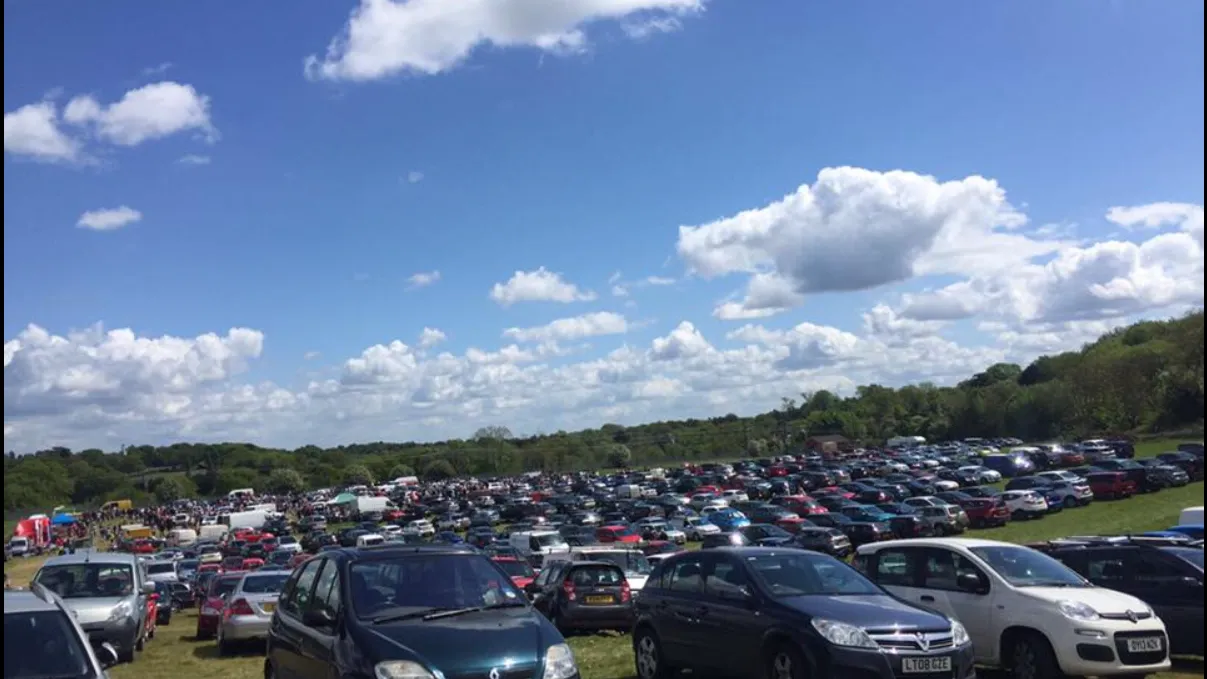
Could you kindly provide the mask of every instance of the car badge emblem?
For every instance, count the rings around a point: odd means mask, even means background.
[[[919,633],[915,636],[917,637],[917,641],[922,651],[930,651],[930,640],[923,633]]]
[[[1137,613],[1131,610],[1127,610],[1126,615],[1127,619],[1133,623],[1137,623],[1139,619]]]
[[[501,674],[498,668],[492,668],[488,675],[489,679],[500,679]]]

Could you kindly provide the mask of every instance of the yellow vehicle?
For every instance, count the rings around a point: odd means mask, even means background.
[[[133,502],[129,499],[118,499],[120,500],[115,500],[104,503],[101,507],[102,511],[114,510],[125,511],[133,508]]]
[[[128,540],[147,538],[153,537],[154,533],[152,528],[139,524],[131,524],[121,526],[121,532],[124,538]]]

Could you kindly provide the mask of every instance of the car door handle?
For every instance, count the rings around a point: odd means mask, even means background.
[[[935,603],[935,597],[928,595],[924,595],[920,597],[921,602]]]

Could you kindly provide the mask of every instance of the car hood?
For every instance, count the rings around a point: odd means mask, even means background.
[[[869,629],[899,629],[903,631],[928,630],[940,630],[948,628],[950,624],[944,616],[918,607],[888,595],[812,596],[780,598],[782,604],[812,617],[841,622]]]
[[[1138,612],[1150,610],[1149,606],[1139,599],[1130,595],[1100,587],[1078,588],[1044,587],[1026,587],[1018,590],[1027,596],[1049,602],[1071,601],[1085,604],[1101,614],[1125,614],[1129,611]]]
[[[510,666],[535,668],[543,658],[544,650],[555,637],[544,618],[533,609],[518,608],[486,611],[430,621],[410,620],[376,626],[369,624],[364,629],[373,637],[379,659],[412,659],[440,671],[446,676],[453,676],[486,673],[495,668]]]
[[[78,622],[82,625],[94,624],[107,621],[114,608],[128,599],[125,597],[104,597],[98,598],[65,599],[64,603],[74,612]]]

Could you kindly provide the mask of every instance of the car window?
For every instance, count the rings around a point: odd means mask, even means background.
[[[37,573],[35,580],[65,599],[107,597],[125,597],[134,593],[134,569],[128,564],[97,563],[81,563],[77,564],[55,565],[47,566]]]
[[[319,573],[313,596],[316,606],[325,606],[333,613],[338,612],[341,603],[340,594],[340,582],[337,563],[333,561],[329,561]]]
[[[1149,587],[1156,587],[1176,583],[1181,583],[1185,574],[1173,565],[1157,554],[1144,552],[1135,553],[1135,562],[1133,572],[1134,579],[1138,585]]]
[[[266,594],[279,593],[288,577],[289,573],[265,573],[245,576],[240,588],[243,593],[252,594]]]
[[[957,581],[961,575],[969,574],[976,575],[983,583],[986,579],[981,571],[965,557],[955,552],[944,549],[929,549],[927,553],[923,571],[924,583],[924,588],[951,591],[962,591]]]
[[[4,679],[42,679],[46,677],[65,677],[91,679],[97,676],[92,667],[87,651],[67,616],[60,610],[16,613],[4,613],[4,640],[7,651],[4,655]]]
[[[1087,558],[1086,573],[1089,579],[1097,583],[1109,587],[1110,584],[1122,584],[1126,576],[1126,570],[1124,560],[1120,554],[1113,552],[1100,552],[1091,554]]]
[[[570,581],[577,587],[619,586],[624,580],[624,574],[618,567],[586,565],[577,567],[569,575]]]
[[[915,586],[910,565],[910,555],[913,550],[889,550],[879,551],[874,581],[883,586]]]
[[[689,558],[675,564],[672,570],[669,590],[677,592],[698,592],[701,588],[702,580],[701,564],[699,558]]]
[[[304,564],[300,570],[296,579],[291,586],[287,596],[283,596],[280,602],[280,610],[295,615],[299,617],[309,604],[312,588],[320,567],[326,560],[315,559]]]
[[[749,580],[743,567],[728,559],[719,559],[714,561],[704,581],[705,591],[709,596],[724,597],[731,597],[738,596],[743,588],[748,588]]]

